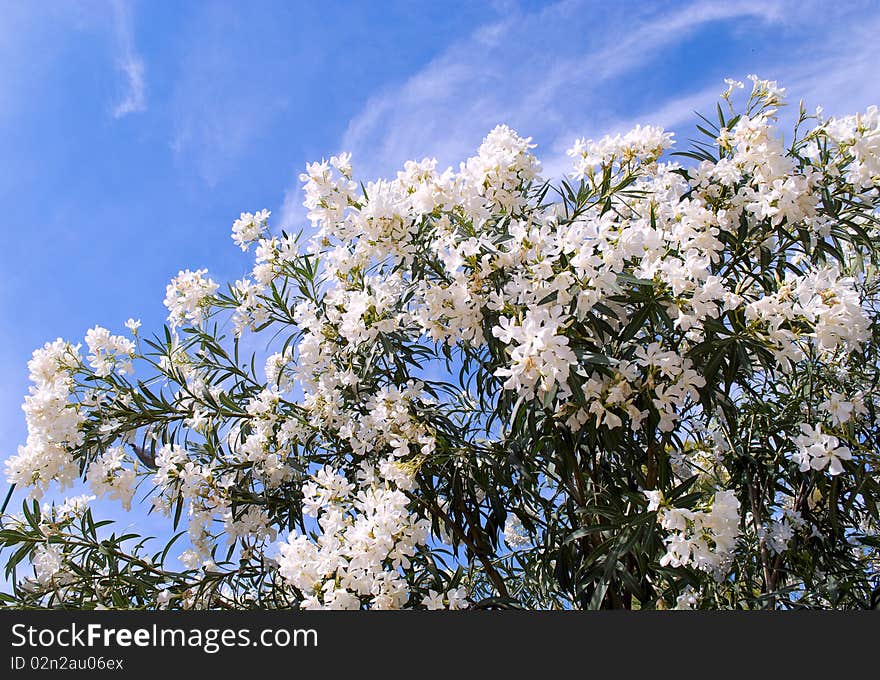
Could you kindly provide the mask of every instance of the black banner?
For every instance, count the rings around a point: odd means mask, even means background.
[[[546,673],[643,672],[655,677],[681,677],[736,670],[761,673],[816,670],[817,656],[832,662],[836,670],[875,669],[880,617],[876,612],[851,613],[539,612],[156,612],[2,611],[0,617],[3,645],[0,678],[77,673],[104,674],[110,677],[175,677],[189,671],[243,675],[262,674],[300,675],[309,672],[332,678],[366,671],[386,678],[427,670],[451,675],[519,671]]]

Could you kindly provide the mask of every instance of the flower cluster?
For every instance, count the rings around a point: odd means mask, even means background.
[[[19,446],[17,454],[10,457],[5,464],[6,477],[10,483],[32,489],[31,493],[38,498],[54,480],[63,488],[72,485],[79,475],[79,469],[72,451],[82,443],[83,435],[80,428],[86,418],[73,398],[74,390],[73,374],[82,364],[78,347],[59,339],[34,352],[28,364],[30,380],[33,384],[23,404],[28,430],[27,444]]]
[[[90,366],[98,377],[105,377],[115,370],[122,374],[129,374],[133,373],[132,360],[135,355],[135,346],[134,342],[123,336],[112,335],[108,329],[97,326],[86,332],[85,341],[89,350],[88,361]]]
[[[263,209],[255,214],[247,213],[241,213],[240,217],[233,223],[232,230],[232,237],[235,242],[243,250],[247,250],[250,244],[260,239],[264,232],[270,215],[270,211]]]
[[[36,580],[39,585],[46,586],[55,584],[59,581],[63,582],[65,574],[64,567],[64,560],[61,546],[45,543],[38,546],[32,558],[32,563],[34,568]]]
[[[426,543],[430,525],[408,511],[409,500],[405,492],[412,488],[411,477],[402,466],[391,459],[385,459],[375,467],[365,464],[359,467],[356,486],[333,469],[323,468],[304,489],[306,513],[317,519],[318,529],[315,535],[291,534],[286,543],[280,544],[278,562],[281,575],[304,595],[301,607],[308,609],[360,609],[364,604],[376,609],[401,609],[410,599],[407,583],[399,570],[408,568],[418,548]],[[449,603],[451,608],[462,606],[461,597],[453,593]],[[436,608],[438,595],[434,593],[430,608]]]
[[[164,303],[169,312],[168,319],[173,328],[179,326],[188,321],[198,325],[203,320],[206,306],[209,302],[210,297],[217,291],[219,285],[205,276],[208,270],[200,269],[195,272],[188,270],[182,271],[167,285]]]
[[[577,364],[577,358],[570,348],[568,338],[559,333],[563,314],[560,308],[539,308],[527,311],[521,325],[502,316],[499,320],[499,325],[493,328],[493,335],[512,348],[510,368],[503,367],[496,370],[496,375],[506,378],[503,388],[533,396],[538,392],[545,393],[556,387],[561,388],[562,396],[568,393],[567,383],[570,367]]]
[[[676,567],[692,565],[696,568],[714,575],[719,578],[723,578],[731,561],[739,532],[739,502],[733,491],[720,490],[715,493],[714,502],[709,510],[689,510],[682,508],[662,507],[662,496],[657,492],[645,492],[649,500],[649,510],[658,510],[658,522],[670,534],[665,540],[666,554],[659,560],[662,566],[670,565]]]
[[[761,527],[757,536],[763,540],[768,550],[774,554],[780,554],[787,550],[796,535],[807,528],[807,523],[800,512],[787,508],[782,513],[779,518],[771,520],[768,524]]]
[[[92,462],[88,469],[86,478],[93,492],[99,496],[108,495],[110,499],[116,499],[120,500],[125,510],[129,510],[135,490],[136,472],[131,464],[126,465],[127,459],[124,449],[119,445],[111,448],[96,460]]]
[[[746,307],[746,318],[753,323],[758,323],[763,327],[755,332],[761,334],[780,360],[800,361],[804,358],[806,349],[800,340],[802,335],[807,336],[820,351],[832,353],[840,347],[851,349],[859,347],[867,339],[870,324],[854,286],[853,278],[841,278],[836,268],[828,267],[800,276],[790,273],[777,291],[749,303]],[[807,333],[800,333],[801,327],[806,327]]]
[[[868,190],[877,187],[877,181],[880,176],[880,111],[877,106],[869,106],[864,113],[830,120],[823,125],[824,138],[835,154],[845,159],[845,171],[844,178],[847,183],[859,189]],[[820,160],[821,154],[818,143],[814,141],[810,146],[807,153],[812,159]]]
[[[658,127],[637,125],[634,129],[623,135],[607,136],[597,141],[581,138],[576,140],[573,146],[567,152],[568,156],[574,159],[574,169],[573,176],[578,179],[592,178],[599,168],[611,166],[615,164],[625,165],[631,163],[650,163],[657,160],[664,152],[672,146],[674,135]]]

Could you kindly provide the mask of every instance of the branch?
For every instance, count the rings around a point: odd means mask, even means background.
[[[462,541],[475,556],[479,559],[492,583],[501,597],[511,598],[503,578],[491,562],[490,555],[476,545],[459,525],[452,521],[448,514],[441,509],[435,502],[424,499],[408,493],[409,497],[425,506],[432,514],[443,520],[445,524],[451,527],[457,538]]]
[[[764,580],[764,588],[766,593],[771,593],[775,591],[775,584],[774,571],[771,567],[770,562],[770,557],[763,534],[762,507],[754,484],[750,478],[748,486],[749,496],[756,532],[759,538],[760,553]],[[775,596],[771,594],[766,608],[775,609]]]

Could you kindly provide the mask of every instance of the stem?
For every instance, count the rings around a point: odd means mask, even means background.
[[[9,490],[4,501],[0,510],[0,514],[5,514],[8,505],[17,484],[12,483],[14,484],[10,484]]]
[[[766,593],[772,593],[775,589],[775,570],[771,568],[769,552],[766,547],[766,543],[763,533],[762,510],[756,487],[750,478],[748,486],[749,495],[756,532],[759,537],[759,543],[764,582],[764,589]],[[775,596],[771,595],[766,606],[769,609],[775,609]]]
[[[481,562],[488,577],[501,597],[511,598],[503,578],[492,563],[490,555],[478,546],[459,525],[452,521],[448,514],[441,509],[436,503],[411,495],[409,496],[423,505],[434,515],[443,520],[446,525],[452,528],[453,532]]]
[[[654,490],[656,486],[658,474],[658,459],[657,442],[652,436],[647,444],[647,455],[646,490]]]

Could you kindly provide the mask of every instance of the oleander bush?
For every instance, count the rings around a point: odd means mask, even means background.
[[[80,344],[58,339],[35,351],[29,365],[32,386],[24,402],[29,437],[4,466],[9,482],[29,493],[19,514],[3,514],[0,537],[9,585],[2,601],[9,607],[122,608],[413,608],[646,609],[869,608],[878,600],[878,416],[880,412],[880,228],[880,115],[877,108],[839,119],[800,109],[793,132],[776,129],[784,92],[776,83],[752,77],[751,95],[732,80],[714,112],[701,118],[690,150],[675,151],[672,134],[650,125],[598,140],[577,139],[569,151],[571,170],[562,181],[545,180],[529,139],[499,125],[458,169],[438,170],[435,160],[408,161],[395,178],[361,182],[346,153],[309,165],[302,176],[310,225],[298,233],[270,227],[270,212],[242,213],[231,229],[235,243],[256,256],[251,274],[222,287],[203,269],[182,271],[167,287],[168,326],[149,336],[131,319],[123,336],[95,326]],[[145,505],[167,518],[167,535],[150,540],[94,516],[88,504],[97,496]],[[41,495],[85,483],[92,494],[41,504]]]

